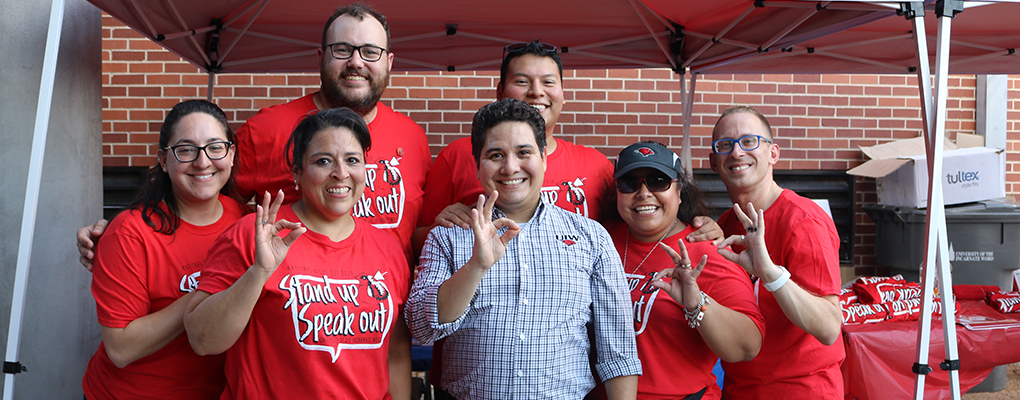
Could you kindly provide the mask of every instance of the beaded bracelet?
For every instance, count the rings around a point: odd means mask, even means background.
[[[685,308],[685,317],[691,329],[699,327],[707,309],[707,306],[711,303],[706,293],[702,290],[701,295],[701,300],[696,308],[692,311]]]

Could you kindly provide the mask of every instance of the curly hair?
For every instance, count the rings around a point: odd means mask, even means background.
[[[477,165],[480,160],[481,152],[490,130],[501,123],[511,121],[526,123],[534,131],[535,139],[539,150],[543,155],[547,144],[545,133],[545,120],[536,108],[522,101],[511,98],[507,98],[482,106],[475,114],[473,118],[471,134],[472,153]]]

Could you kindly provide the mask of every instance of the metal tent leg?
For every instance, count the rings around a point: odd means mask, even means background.
[[[25,371],[18,360],[28,277],[33,243],[43,166],[53,94],[56,67],[65,6],[64,0],[54,0],[52,4],[45,49],[33,137],[18,251],[17,262],[4,367],[4,400],[13,399],[15,374]]]
[[[690,89],[688,92],[686,73],[678,73],[681,89],[683,128],[683,135],[681,157],[681,163],[684,169],[684,172],[689,179],[693,179],[690,138],[690,134],[693,104],[697,74],[691,73],[690,82]]]
[[[926,223],[926,256],[922,269],[922,306],[920,311],[916,360],[912,370],[916,374],[915,387],[915,399],[923,399],[926,374],[932,370],[928,365],[935,276],[937,270],[941,301],[943,330],[946,360],[940,364],[941,369],[948,371],[953,400],[960,400],[959,363],[955,323],[955,303],[952,292],[951,266],[948,261],[948,246],[941,176],[945,130],[949,48],[951,27],[951,20],[962,7],[954,9],[954,3],[939,0],[936,12],[939,22],[936,56],[936,83],[933,98],[931,89],[927,47],[923,18],[923,5],[917,3],[904,5],[916,14],[907,16],[913,19],[916,36],[919,65],[918,74],[924,123],[927,163],[929,175],[928,205]]]
[[[213,93],[215,82],[215,73],[210,71],[208,74],[207,93],[206,100],[212,103],[213,101]]]

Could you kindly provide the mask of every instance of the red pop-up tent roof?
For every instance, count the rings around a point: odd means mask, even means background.
[[[759,53],[754,41],[744,45],[743,53],[735,51],[726,57],[711,58],[703,56],[688,60],[693,72],[764,73],[768,72],[805,73],[915,73],[918,66],[914,28],[911,22],[901,16],[894,16],[848,27],[862,18],[845,22],[837,26],[847,28],[825,36],[804,39],[791,46],[774,46],[766,53]],[[963,4],[966,8],[952,22],[952,36],[949,52],[952,56],[948,72],[958,74],[1004,74],[1020,72],[1020,54],[1014,54],[1014,49],[1020,46],[1020,25],[1015,22],[1016,16],[1020,15],[1020,3],[989,3],[968,1]],[[925,30],[929,53],[929,63],[934,66],[938,20],[934,16],[936,5],[931,1],[926,6]],[[683,16],[683,9],[675,2],[659,0],[646,0],[648,4],[663,5],[656,10],[671,18]],[[828,9],[873,7],[882,7],[874,4],[834,2],[826,5]],[[811,13],[818,2],[773,2],[765,1],[766,6],[782,3],[789,7],[807,7],[806,13]]]
[[[408,1],[404,0],[377,0],[370,3],[386,15],[391,27],[396,70],[465,70],[498,68],[503,44],[538,39],[560,46],[566,68],[629,68],[689,66],[693,72],[716,73],[864,72],[869,73],[908,73],[916,64],[911,23],[895,15],[900,6],[896,3],[718,0],[521,0],[510,3],[467,0]],[[336,1],[306,1],[298,3],[264,0],[175,0],[152,2],[116,0],[90,0],[93,4],[207,72],[314,72],[317,68],[315,56],[325,20],[337,6]],[[954,73],[1001,73],[1017,71],[1017,57],[1010,54],[1020,40],[1013,17],[1020,14],[1020,4],[1005,3],[968,9],[954,27],[955,44],[950,51],[960,58],[949,70]],[[935,32],[935,18],[928,18],[929,32]],[[966,62],[969,57],[990,56],[982,60]]]

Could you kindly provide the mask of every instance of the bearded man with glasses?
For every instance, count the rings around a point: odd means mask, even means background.
[[[337,9],[327,21],[322,36],[322,44],[318,52],[321,84],[320,91],[285,104],[263,109],[238,130],[238,159],[237,182],[239,193],[244,198],[284,189],[286,204],[300,199],[290,168],[283,160],[283,148],[290,132],[302,116],[324,109],[344,107],[351,108],[365,119],[372,136],[372,155],[366,160],[368,176],[364,198],[354,210],[355,216],[369,221],[376,227],[392,233],[402,245],[411,265],[417,264],[411,258],[410,242],[421,206],[425,178],[431,162],[431,155],[423,129],[408,117],[378,102],[388,84],[394,55],[389,46],[390,34],[385,16],[365,4],[357,3]],[[395,192],[395,201],[389,201]]]
[[[832,219],[814,202],[780,186],[773,180],[773,169],[780,157],[780,147],[774,142],[770,125],[764,116],[751,107],[734,107],[723,112],[713,131],[713,150],[709,157],[712,170],[719,174],[734,206],[720,217],[719,224],[729,237],[720,244],[720,254],[742,266],[751,276],[760,309],[766,323],[765,336],[758,355],[751,361],[723,364],[725,375],[722,398],[739,399],[842,399],[843,381],[840,369],[845,353],[841,332],[842,315],[838,303],[840,280],[838,251],[839,239]],[[734,251],[726,250],[728,244]]]

